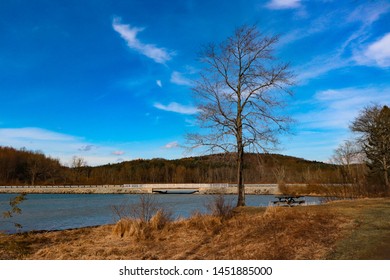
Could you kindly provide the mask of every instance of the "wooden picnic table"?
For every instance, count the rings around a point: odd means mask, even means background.
[[[288,195],[280,195],[274,197],[278,199],[279,200],[273,201],[273,205],[274,204],[281,206],[295,206],[300,205],[305,203],[305,200],[300,198],[304,198],[304,196]]]

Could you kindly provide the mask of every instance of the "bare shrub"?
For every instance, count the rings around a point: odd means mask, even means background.
[[[172,221],[172,216],[171,212],[161,207],[157,202],[153,195],[148,194],[146,195],[141,195],[138,204],[125,206],[123,205],[115,207],[114,208],[115,213],[121,218],[114,227],[113,231],[114,235],[118,235],[121,237],[132,237],[138,240],[143,240],[152,239],[154,232],[164,229],[167,224]]]
[[[163,209],[159,209],[156,213],[150,220],[149,222],[151,227],[156,230],[161,230],[168,224],[173,220],[171,212],[169,212]]]
[[[232,198],[227,199],[227,196],[224,194],[217,194],[212,197],[211,201],[209,201],[206,205],[207,210],[213,215],[219,217],[223,219],[228,219],[232,217],[234,208]]]
[[[279,182],[278,185],[279,192],[283,194],[290,194],[290,191],[286,184],[283,182]]]
[[[164,215],[167,218],[171,219],[172,213],[157,201],[156,196],[152,194],[141,194],[139,197],[139,201],[135,204],[131,204],[128,202],[122,203],[124,204],[112,206],[112,210],[115,215],[120,219],[117,220],[124,219],[131,219],[140,220],[144,222],[149,222],[153,216],[157,214],[160,210],[160,215]]]
[[[14,197],[9,200],[9,205],[10,209],[2,213],[2,218],[3,216],[4,221],[0,221],[0,223],[10,223],[14,225],[15,229],[20,230],[23,226],[17,222],[9,221],[6,219],[11,219],[15,216],[13,215],[18,215],[22,214],[22,211],[20,207],[19,207],[22,202],[27,199],[25,193],[22,193]]]
[[[135,239],[136,241],[152,239],[153,237],[153,229],[150,224],[151,223],[144,222],[140,220],[125,219],[121,219],[114,227],[113,231],[114,235],[119,235],[121,238],[126,237]]]
[[[132,235],[134,233],[132,232],[134,220],[124,218],[124,219],[119,220],[115,225],[113,231],[113,233],[116,235],[120,235],[118,236],[123,237],[128,234],[128,235]]]
[[[152,194],[142,194],[139,199],[139,203],[131,207],[131,211],[130,214],[133,218],[138,219],[145,222],[149,222],[151,218],[155,215],[160,208],[155,196]]]
[[[127,203],[129,202],[127,202],[117,205],[112,205],[111,207],[113,214],[119,219],[117,220],[125,219],[130,217],[130,205]]]

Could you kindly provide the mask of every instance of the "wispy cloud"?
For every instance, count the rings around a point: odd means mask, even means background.
[[[165,48],[160,48],[152,44],[146,44],[140,41],[137,37],[138,34],[144,30],[145,28],[133,27],[128,24],[122,24],[120,18],[114,18],[112,25],[114,30],[120,34],[123,39],[127,42],[128,47],[152,59],[157,63],[163,64],[172,59],[172,52],[167,51]]]
[[[358,114],[361,109],[373,103],[384,104],[390,104],[390,87],[381,87],[354,88],[330,89],[317,92],[311,102],[312,110],[296,115],[295,117],[303,128],[316,129],[347,129],[350,123]]]
[[[66,165],[70,163],[73,156],[78,156],[83,158],[91,165],[107,164],[109,162],[115,162],[118,155],[123,155],[122,151],[117,150],[117,148],[109,146],[91,143],[80,137],[69,135],[35,127],[28,127],[24,128],[0,128],[0,146],[6,146],[13,147],[17,149],[24,148],[28,150],[34,150],[42,151],[45,155],[60,159],[62,163]],[[111,152],[116,150],[117,154]]]
[[[179,72],[175,71],[173,73],[172,71],[170,82],[179,85],[190,86],[192,85],[192,81],[189,79],[183,76],[183,74]]]
[[[299,107],[299,113],[294,114],[293,118],[297,121],[294,136],[284,139],[283,146],[288,155],[296,155],[308,159],[324,161],[330,158],[334,149],[343,141],[351,137],[349,126],[353,120],[357,117],[361,109],[374,103],[379,105],[390,104],[390,86],[378,86],[372,87],[355,87],[331,89],[316,92],[311,100],[304,102],[299,102],[293,106]]]
[[[77,150],[85,152],[90,151],[95,148],[97,148],[97,146],[89,144],[90,145],[84,145],[80,148]]]
[[[366,65],[370,66],[374,65],[385,68],[390,66],[390,33],[388,33],[378,40],[370,44],[362,51],[356,53],[354,57],[355,61],[360,65]]]
[[[346,20],[350,22],[354,22],[357,21],[362,23],[367,26],[369,26],[373,23],[377,21],[382,15],[387,13],[389,11],[390,7],[390,3],[387,1],[372,1],[370,2],[366,1],[368,2],[363,2],[364,4],[358,6],[352,11],[349,14],[346,18]]]
[[[174,142],[170,142],[165,145],[164,148],[169,149],[178,148],[179,146],[179,145],[178,141],[172,141]]]
[[[117,155],[117,156],[125,154],[125,151],[119,150],[112,152],[112,155]]]
[[[33,141],[73,141],[77,139],[73,136],[72,136],[51,131],[39,128],[31,127],[27,127],[25,128],[4,128],[0,129],[0,136],[1,142],[11,139],[16,139],[22,141],[26,140]]]
[[[172,102],[167,105],[164,105],[160,103],[155,103],[154,106],[155,108],[166,111],[173,112],[181,114],[185,114],[190,115],[195,114],[198,112],[198,108],[191,106],[184,105],[174,102]]]
[[[341,59],[339,51],[335,51],[335,52],[327,54],[323,56],[319,56],[314,58],[310,61],[302,65],[297,66],[293,70],[296,75],[295,79],[297,84],[306,84],[310,79],[317,78],[331,71],[352,65],[351,63],[352,59]]]
[[[282,9],[293,9],[297,8],[301,6],[301,0],[271,0],[271,1],[267,3],[266,7],[270,8],[268,9],[273,9],[277,10]]]
[[[390,37],[385,36],[374,43],[368,44],[366,43],[369,39],[371,35],[372,25],[381,18],[381,16],[390,11],[390,4],[381,2],[377,3],[363,4],[357,7],[353,11],[341,10],[333,11],[315,19],[307,31],[301,30],[296,30],[283,37],[281,41],[285,44],[322,32],[328,32],[334,27],[333,23],[337,22],[338,28],[344,28],[347,30],[354,26],[351,32],[346,31],[346,35],[334,49],[330,49],[328,52],[316,57],[305,63],[300,63],[300,65],[294,69],[297,76],[297,84],[305,84],[311,79],[319,77],[333,70],[355,66],[355,64],[384,67],[388,67],[390,63],[389,45]]]
[[[312,35],[318,34],[326,31],[330,29],[334,28],[334,23],[336,18],[342,18],[346,16],[346,12],[339,10],[332,10],[331,12],[327,12],[310,20],[310,24],[306,25],[303,27],[296,28],[285,34],[280,37],[278,44],[281,45],[286,45],[293,42],[303,39]],[[340,22],[337,23],[340,24]]]
[[[92,145],[88,143],[81,138],[70,135],[59,133],[44,129],[33,127],[28,127],[24,128],[0,128],[0,146],[8,146],[16,148],[25,148],[29,150],[39,150],[44,152],[44,153],[54,157],[60,157],[67,162],[71,157],[79,153],[81,149],[85,149]]]
[[[162,82],[161,80],[156,80],[157,87],[158,85],[161,89],[163,87]]]

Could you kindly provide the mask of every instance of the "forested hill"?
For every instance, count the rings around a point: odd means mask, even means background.
[[[0,147],[0,184],[4,185],[15,184],[23,185],[28,184],[109,184],[140,183],[234,183],[236,179],[235,163],[233,154],[223,155],[212,155],[169,160],[159,158],[147,160],[141,159],[94,167],[85,166],[77,167],[66,167],[61,165],[58,159],[48,157],[41,153],[5,147]],[[342,180],[337,166],[320,162],[310,161],[294,157],[275,154],[247,154],[244,175],[245,183],[275,183],[279,182],[292,183],[338,183]]]

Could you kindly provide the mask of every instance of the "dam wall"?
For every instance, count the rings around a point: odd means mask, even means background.
[[[135,193],[133,194],[142,193],[152,193],[158,190],[194,190],[199,194],[216,194],[220,193],[227,194],[237,194],[237,184],[214,183],[208,184],[194,183],[196,184],[133,184],[111,185],[47,185],[25,186],[0,186],[0,193]],[[277,184],[245,184],[245,192],[248,194],[276,194],[280,192]]]

